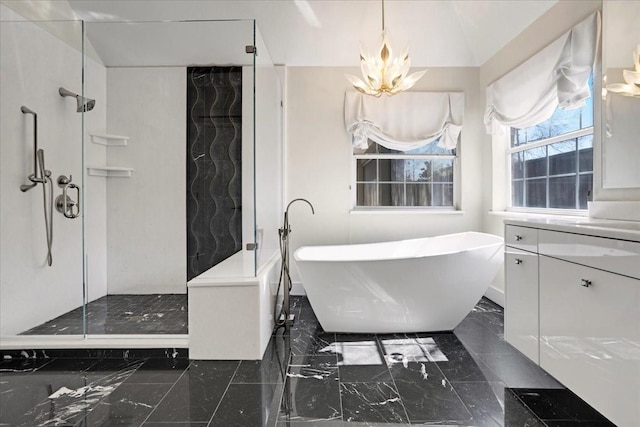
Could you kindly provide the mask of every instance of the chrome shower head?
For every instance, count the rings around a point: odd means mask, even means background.
[[[64,88],[60,86],[59,90],[59,94],[63,97],[72,97],[76,98],[77,104],[77,112],[86,112],[90,111],[94,108],[95,104],[95,100],[83,97]]]

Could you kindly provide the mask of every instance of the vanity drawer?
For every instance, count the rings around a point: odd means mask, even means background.
[[[635,278],[640,279],[640,243],[606,238],[543,230],[539,230],[539,250],[540,254],[607,271]]]
[[[505,245],[531,252],[538,252],[538,230],[533,228],[523,227],[511,225],[505,225]]]

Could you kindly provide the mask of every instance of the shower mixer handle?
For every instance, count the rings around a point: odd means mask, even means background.
[[[68,178],[64,175],[60,175],[57,180],[57,184],[63,190],[61,195],[56,198],[56,209],[67,218],[72,219],[79,217],[80,213],[80,204],[81,200],[80,187],[72,182],[72,174]],[[68,189],[70,188],[76,190],[76,202],[68,195]]]

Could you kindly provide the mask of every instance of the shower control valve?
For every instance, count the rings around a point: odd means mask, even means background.
[[[68,178],[64,175],[60,175],[56,181],[59,187],[63,189],[62,194],[57,197],[55,202],[57,211],[63,214],[67,218],[72,219],[80,216],[80,187],[72,182],[72,174]],[[76,189],[76,201],[73,200],[68,194],[68,189]]]

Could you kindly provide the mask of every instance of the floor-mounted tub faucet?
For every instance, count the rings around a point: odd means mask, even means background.
[[[283,302],[279,317],[277,316],[274,308],[274,321],[277,326],[291,325],[294,319],[290,312],[290,304],[289,299],[292,283],[289,271],[289,241],[288,237],[291,232],[291,228],[289,224],[288,213],[290,206],[295,202],[299,201],[307,203],[310,207],[313,215],[315,212],[314,207],[307,199],[301,198],[293,199],[287,206],[284,215],[283,227],[279,229],[281,260],[281,269],[279,283],[277,292],[279,292],[280,286],[283,286]],[[277,293],[276,300],[277,302]]]

